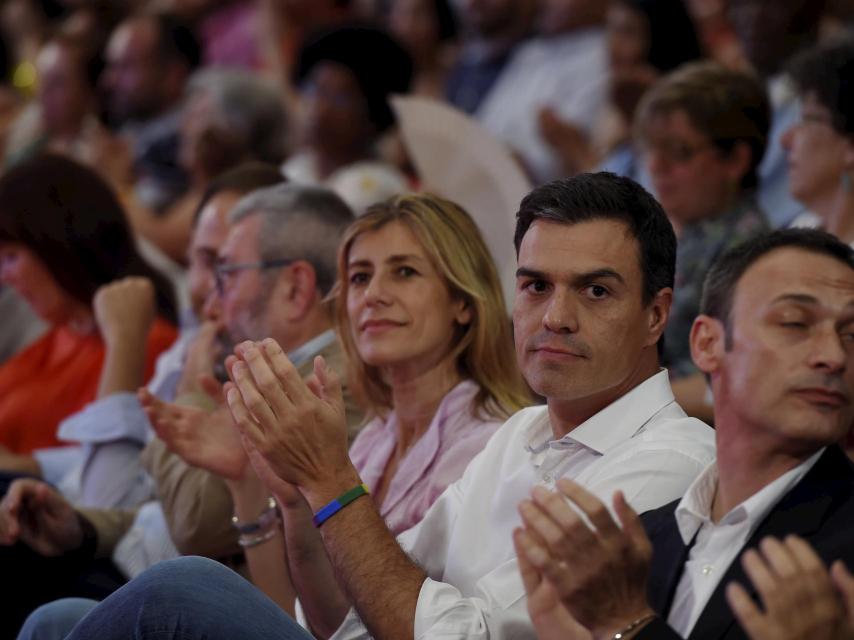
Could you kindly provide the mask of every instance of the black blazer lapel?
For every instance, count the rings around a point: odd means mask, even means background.
[[[842,501],[849,499],[854,472],[846,455],[836,446],[828,448],[802,480],[785,495],[766,517],[750,537],[742,550],[753,548],[766,536],[784,537],[790,534],[796,534],[808,540],[822,526],[827,514]],[[726,585],[733,581],[741,583],[753,597],[756,593],[742,567],[739,554],[724,575],[699,618],[688,640],[717,640],[723,638],[736,622],[725,597]],[[732,637],[746,637],[740,633]]]
[[[651,512],[646,513],[642,517],[647,533],[653,545],[653,554],[648,585],[648,600],[651,606],[661,617],[666,618],[670,608],[675,590],[687,559],[690,546],[684,544],[675,519],[675,510],[679,503],[679,500]]]

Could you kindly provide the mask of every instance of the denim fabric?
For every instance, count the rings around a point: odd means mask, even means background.
[[[16,640],[63,640],[79,621],[98,605],[98,600],[79,598],[64,598],[44,605],[35,610],[26,620]]]
[[[292,619],[264,594],[235,572],[214,561],[199,557],[184,557],[160,563],[143,573],[107,598],[90,612],[73,630],[67,640],[165,640],[169,639],[182,640],[312,640],[312,636]]]

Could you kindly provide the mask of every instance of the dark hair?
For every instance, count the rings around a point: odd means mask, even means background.
[[[647,23],[649,38],[649,45],[646,61],[657,70],[664,73],[668,72],[687,62],[700,59],[703,54],[694,23],[689,14],[682,0],[619,0],[619,2],[635,12],[643,15]]]
[[[332,62],[348,68],[355,78],[364,96],[368,111],[368,118],[380,133],[396,122],[388,102],[388,96],[393,93],[407,93],[413,75],[413,63],[408,53],[394,38],[384,31],[373,27],[352,25],[336,28],[322,33],[307,42],[300,51],[293,73],[294,85],[301,85],[317,65],[323,62]]]
[[[158,313],[165,319],[177,324],[177,315],[173,290],[167,280],[146,263],[137,250],[131,230],[122,208],[110,187],[91,169],[63,156],[45,154],[26,161],[11,169],[0,178],[0,242],[20,243],[35,253],[46,266],[57,283],[70,295],[91,308],[93,297],[99,286],[127,276],[145,276],[155,285]]]
[[[147,16],[155,21],[158,32],[157,53],[159,58],[164,61],[175,61],[185,64],[190,71],[194,70],[200,65],[202,57],[201,46],[191,28],[174,15],[163,13],[158,13]]]
[[[434,9],[438,28],[438,38],[440,42],[444,42],[453,41],[458,36],[458,27],[456,17],[452,8],[447,0],[433,0]]]
[[[524,235],[535,220],[547,220],[570,225],[601,219],[611,219],[625,223],[638,243],[640,266],[643,276],[643,303],[648,305],[662,288],[674,287],[676,248],[676,237],[672,226],[660,204],[641,186],[632,180],[607,172],[579,174],[573,177],[554,181],[536,188],[521,201],[514,239],[517,255]]]
[[[735,289],[740,279],[749,268],[762,257],[776,250],[784,248],[794,248],[834,258],[854,270],[854,249],[831,234],[821,230],[795,228],[780,230],[756,236],[736,246],[725,253],[714,262],[705,279],[699,313],[721,320],[728,329]]]
[[[194,212],[193,223],[194,228],[197,223],[202,211],[211,199],[223,192],[233,192],[241,195],[245,195],[255,190],[287,182],[287,178],[277,166],[257,161],[249,161],[238,165],[231,169],[224,172],[211,181],[205,190]]]
[[[849,136],[854,135],[854,38],[846,37],[808,49],[794,58],[788,68],[789,73],[801,95],[813,93],[819,103],[830,111],[833,128],[843,135]]]

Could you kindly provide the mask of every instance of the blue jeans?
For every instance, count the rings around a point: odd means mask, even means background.
[[[63,598],[43,605],[30,614],[19,633],[17,640],[64,640],[77,623],[98,605],[98,601],[84,598]]]
[[[67,640],[143,640],[147,639],[206,640],[313,640],[309,634],[257,588],[233,571],[214,561],[199,557],[184,557],[157,564],[105,599],[76,625]]]

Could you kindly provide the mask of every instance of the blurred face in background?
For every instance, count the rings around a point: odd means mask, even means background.
[[[300,87],[300,111],[301,141],[307,146],[327,154],[344,156],[357,155],[366,149],[372,137],[373,128],[369,119],[367,102],[355,75],[345,66],[332,62],[320,62],[314,68]]]
[[[566,32],[581,27],[602,24],[606,14],[608,3],[600,0],[539,0],[539,14],[537,22],[537,29],[540,34],[547,35],[554,35]]]
[[[115,123],[122,123],[128,120],[145,120],[158,114],[165,107],[162,93],[163,65],[158,55],[157,46],[158,36],[156,22],[146,18],[134,18],[121,24],[111,36],[106,50],[107,66],[102,77],[102,86],[106,95],[108,112]]]
[[[679,108],[670,111],[653,114],[643,128],[642,137],[643,158],[651,177],[657,198],[673,221],[679,224],[691,223],[723,213],[738,195],[741,181],[749,166],[749,153],[737,152],[738,146],[730,153],[725,153],[715,145],[713,141],[693,124],[685,111]]]
[[[389,14],[389,27],[394,36],[406,47],[415,60],[429,60],[435,53],[440,44],[439,25],[434,0],[395,0]]]
[[[42,48],[36,61],[38,80],[38,98],[43,124],[49,133],[77,134],[93,107],[93,94],[83,67],[81,52],[54,41],[49,43]]]
[[[786,131],[781,138],[781,143],[787,154],[789,188],[792,195],[818,215],[832,205],[843,189],[843,174],[854,170],[854,142],[837,131],[833,125],[831,112],[816,99],[814,95],[809,94],[802,100],[800,120]]]
[[[219,251],[227,236],[229,228],[227,217],[228,213],[241,197],[240,193],[225,191],[219,193],[210,199],[200,213],[191,241],[188,257],[187,277],[192,309],[201,318],[206,299],[216,300],[214,269]],[[218,320],[219,304],[212,304],[205,308],[206,319]]]
[[[649,48],[649,26],[644,15],[634,10],[624,3],[618,1],[611,3],[606,16],[607,40],[611,69],[626,69],[645,64]]]
[[[73,316],[74,310],[80,307],[81,303],[68,294],[58,283],[46,265],[34,252],[24,245],[15,243],[0,243],[0,282],[13,288],[28,304],[36,315],[51,325],[59,325],[65,323]]]

